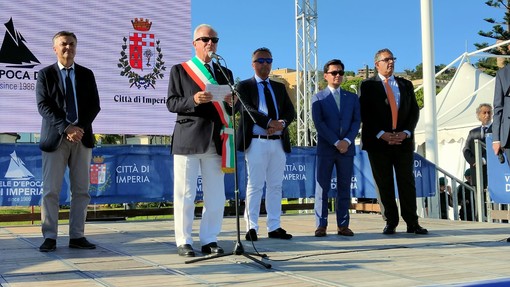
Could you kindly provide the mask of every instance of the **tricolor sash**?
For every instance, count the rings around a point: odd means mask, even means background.
[[[222,171],[225,173],[234,173],[234,159],[235,155],[234,138],[234,131],[232,127],[232,122],[223,103],[215,101],[212,101],[213,104],[220,117],[221,121],[223,125],[220,136],[222,141]],[[218,84],[217,82],[201,61],[196,56],[186,62],[182,63],[183,67],[188,74],[203,92],[205,89],[207,84]]]

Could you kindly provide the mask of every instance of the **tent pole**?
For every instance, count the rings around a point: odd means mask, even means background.
[[[424,115],[426,126],[426,134],[429,135],[426,140],[426,158],[437,166],[438,160],[437,122],[435,118],[436,114],[435,83],[434,47],[433,36],[433,0],[421,0],[421,22],[423,69],[424,104]],[[439,218],[439,199],[438,192],[436,192],[436,196],[429,203],[429,217],[434,218]]]

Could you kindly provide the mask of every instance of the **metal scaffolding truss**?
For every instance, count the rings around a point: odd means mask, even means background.
[[[297,120],[297,132],[298,146],[311,146],[316,144],[317,140],[317,136],[315,128],[313,124],[311,112],[311,97],[318,92],[319,86],[319,76],[317,66],[317,5],[316,0],[296,0],[296,64],[297,68],[296,81]]]

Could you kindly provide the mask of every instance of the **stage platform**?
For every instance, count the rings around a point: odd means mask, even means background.
[[[314,214],[282,215],[282,227],[295,236],[290,240],[268,239],[265,230],[265,217],[261,218],[261,232],[255,246],[258,251],[269,256],[262,260],[273,267],[267,269],[243,256],[229,256],[189,264],[185,264],[186,258],[178,256],[173,236],[173,220],[150,221],[88,222],[86,228],[87,238],[99,247],[94,250],[68,249],[68,225],[61,225],[56,252],[40,253],[37,248],[42,242],[39,226],[16,226],[0,227],[0,286],[70,286],[74,287],[89,286],[287,286],[291,287],[318,286],[510,286],[510,244],[505,241],[510,235],[510,225],[501,223],[459,222],[435,219],[422,219],[420,224],[429,229],[429,235],[405,234],[405,224],[401,223],[395,235],[382,235],[384,223],[378,214],[352,214],[351,227],[355,233],[354,237],[337,236],[333,227],[325,238],[314,238]],[[233,216],[224,219],[223,231],[218,242],[229,253],[233,250],[236,237],[236,221]],[[244,240],[244,220],[241,220],[243,245],[246,251],[254,252],[253,244]],[[195,220],[194,230],[198,230],[199,220]],[[200,244],[195,241],[194,248],[200,250]]]

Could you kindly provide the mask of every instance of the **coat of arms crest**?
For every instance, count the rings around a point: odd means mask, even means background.
[[[130,87],[135,86],[139,89],[143,87],[145,90],[149,87],[155,88],[156,80],[161,79],[165,76],[161,71],[165,71],[166,67],[164,66],[163,55],[161,52],[160,41],[156,39],[155,35],[149,32],[153,23],[148,20],[150,19],[136,18],[130,21],[135,31],[129,33],[129,38],[125,37],[123,39],[124,44],[122,46],[121,57],[119,60],[118,67],[123,70],[119,74],[129,78]],[[141,72],[148,72],[144,75],[140,75],[137,70]]]

